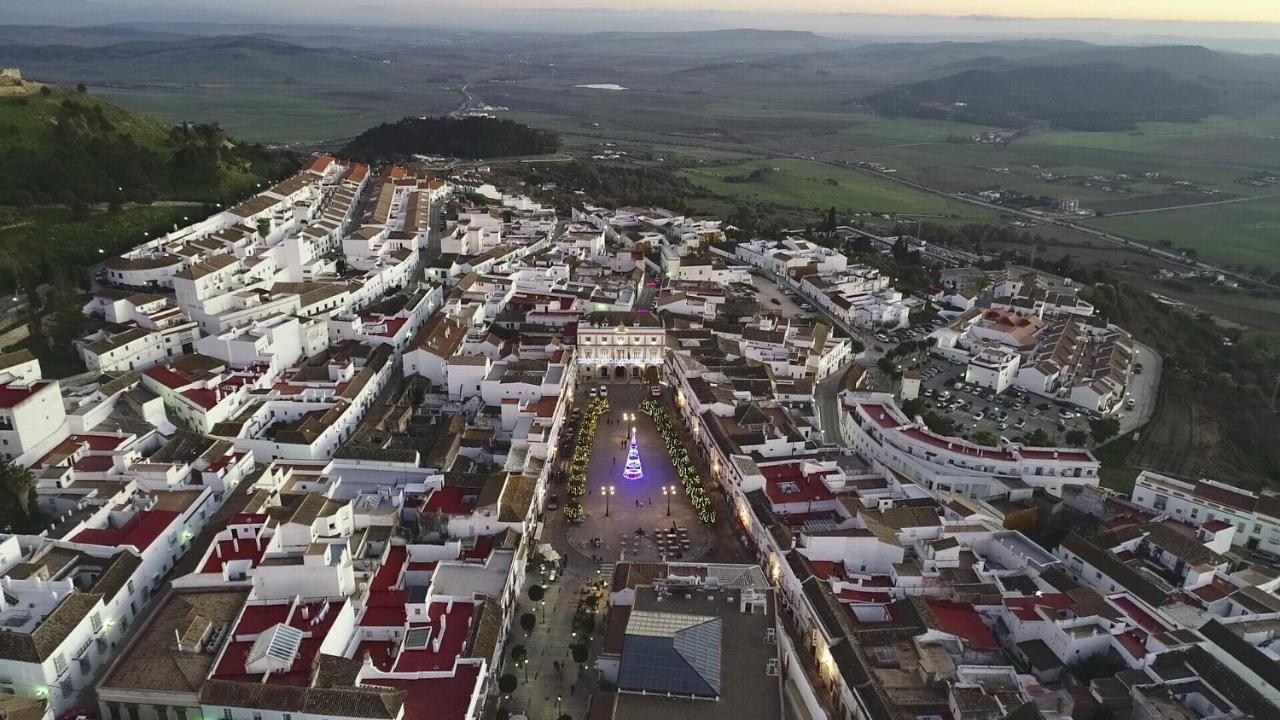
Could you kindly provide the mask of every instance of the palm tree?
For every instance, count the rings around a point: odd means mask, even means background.
[[[18,503],[24,515],[30,517],[30,496],[36,488],[37,480],[34,474],[27,468],[16,463],[10,455],[2,455],[0,459],[0,488],[14,496]]]

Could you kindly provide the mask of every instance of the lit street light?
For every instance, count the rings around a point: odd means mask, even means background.
[[[671,498],[675,495],[676,489],[674,485],[669,486],[663,486],[662,489],[663,495],[665,495],[667,500],[667,516],[671,516]]]
[[[614,486],[601,487],[601,493],[606,497],[606,510],[605,517],[609,517],[610,513],[610,499],[616,492],[616,487]]]

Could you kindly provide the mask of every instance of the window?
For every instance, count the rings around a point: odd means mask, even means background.
[[[101,631],[102,627],[102,623],[101,618],[99,613],[95,611],[90,617],[93,630],[96,633]]]
[[[222,714],[223,720],[233,720],[232,710],[228,708],[224,708]]]
[[[67,662],[63,653],[59,652],[53,656],[54,666],[57,673],[60,676],[66,672],[68,668]]]

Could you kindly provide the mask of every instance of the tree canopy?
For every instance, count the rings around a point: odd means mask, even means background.
[[[390,160],[415,155],[433,155],[467,159],[497,158],[524,155],[538,155],[556,152],[560,146],[559,135],[536,129],[511,120],[482,117],[451,118],[447,117],[405,117],[398,121],[375,126],[360,134],[343,148],[342,155],[367,162]]]

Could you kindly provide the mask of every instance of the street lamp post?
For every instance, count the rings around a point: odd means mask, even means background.
[[[662,493],[666,496],[667,504],[667,510],[666,515],[671,516],[671,499],[674,494],[676,489],[674,485],[671,486],[662,486]]]
[[[616,493],[616,487],[614,486],[601,487],[601,493],[606,497],[606,510],[605,517],[609,517],[610,513],[610,497]]]
[[[557,700],[556,711],[557,719],[561,714],[561,710],[562,696],[557,694]]]

